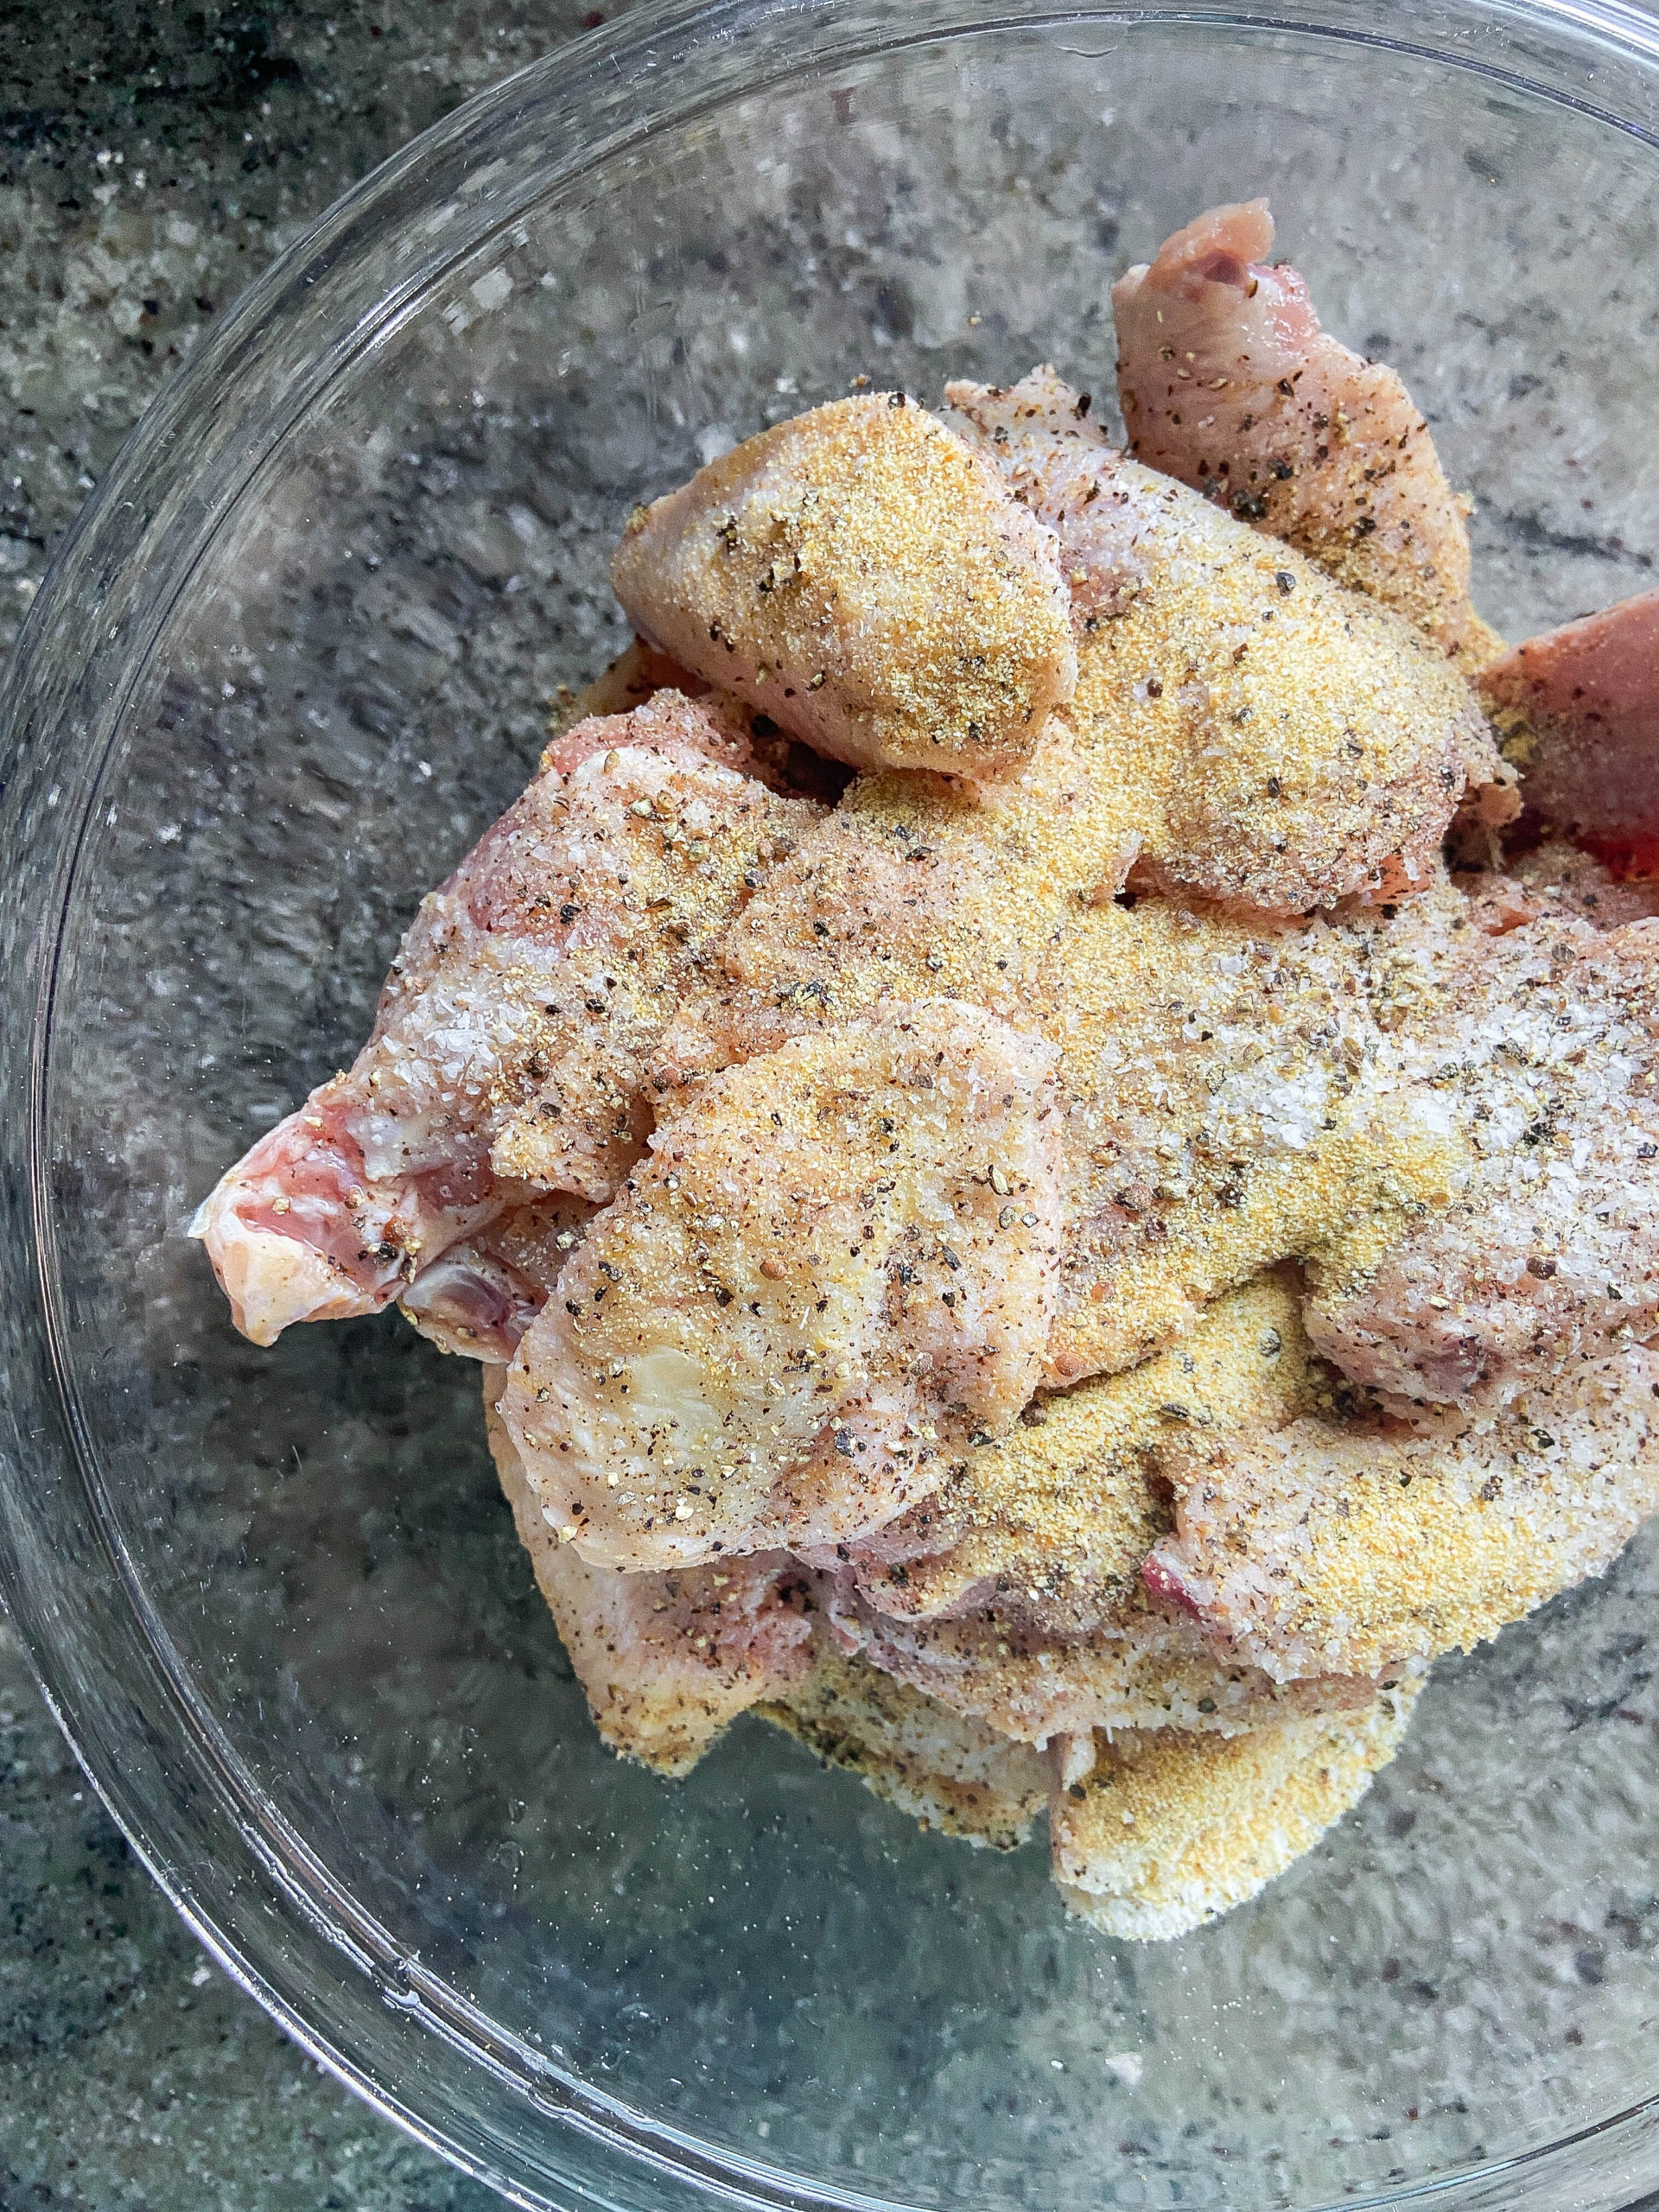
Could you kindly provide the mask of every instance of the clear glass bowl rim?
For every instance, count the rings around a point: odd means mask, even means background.
[[[0,1418],[0,1589],[45,1698],[92,1784],[167,1897],[219,1964],[318,2063],[410,2135],[526,2208],[571,2202],[547,2192],[550,2168],[518,2171],[443,2089],[423,2101],[400,2085],[424,2071],[407,2040],[435,2035],[598,2155],[599,2167],[556,2177],[588,2202],[880,2208],[885,2199],[822,2185],[678,2135],[553,2065],[398,1950],[283,1820],[216,1726],[99,1506],[99,1477],[81,1442],[64,1350],[41,1145],[58,936],[81,840],[134,682],[168,611],[238,493],[334,379],[415,312],[435,283],[516,215],[512,149],[535,144],[533,197],[766,83],[971,31],[1160,25],[1300,35],[1421,56],[1574,109],[1659,149],[1659,17],[1623,0],[1241,0],[1227,8],[973,0],[650,0],[465,103],[348,191],[260,277],[149,409],[54,558],[0,686],[0,809],[12,886],[0,910],[0,955],[13,982],[0,1020],[0,1208],[11,1253],[11,1306],[0,1330],[7,1383]],[[1659,2087],[1612,2115],[1521,2153],[1343,2203],[1510,2205],[1599,2177],[1598,2202],[1633,2196],[1659,2179]],[[192,1796],[211,1808],[219,1858],[212,1868],[169,1846],[143,1785],[154,1778],[109,1724],[143,1689]],[[462,217],[372,297],[353,282],[373,251],[447,190],[458,194]],[[85,1605],[117,1599],[128,1666],[85,1653],[75,1629]],[[374,1993],[353,2036],[322,1992]],[[282,1925],[278,1945],[256,1907],[274,1899]],[[505,149],[505,186],[479,188]]]

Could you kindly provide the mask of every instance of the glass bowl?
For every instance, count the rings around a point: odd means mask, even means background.
[[[1614,2206],[1659,2180],[1659,1688],[1650,1650],[1659,1543],[1434,1678],[1402,1758],[1323,1846],[1250,1905],[1174,1946],[1123,1947],[1065,1919],[1038,1848],[1004,1860],[928,1834],[752,1719],[682,1784],[614,1763],[599,1746],[490,1473],[474,1370],[420,1342],[396,1316],[243,1344],[184,1225],[226,1162],[353,1050],[410,910],[525,779],[553,702],[622,645],[607,558],[629,509],[739,436],[869,377],[931,397],[950,372],[1002,381],[1048,358],[1102,398],[1113,383],[1109,280],[1207,202],[1266,191],[1330,326],[1403,369],[1457,480],[1471,486],[1484,611],[1516,633],[1643,587],[1659,553],[1652,289],[1659,191],[1659,41],[1650,18],[1591,0],[1281,0],[1211,9],[959,0],[732,0],[701,10],[646,8],[463,108],[349,195],[259,283],[144,419],[35,604],[5,689],[4,1415],[0,1541],[4,1593],[85,1766],[155,1875],[219,1960],[317,2056],[397,2120],[525,2205],[1149,2205],[1308,2208],[1435,2193],[1449,2204]]]

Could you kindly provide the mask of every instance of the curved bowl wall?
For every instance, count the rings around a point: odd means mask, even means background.
[[[1659,2178],[1649,2103],[1659,2082],[1659,1695],[1649,1653],[1659,1545],[1436,1677],[1402,1759],[1325,1844],[1255,1904],[1175,1947],[1121,1947],[1065,1920],[1038,1849],[1000,1860],[917,1829],[754,1722],[676,1786],[601,1751],[491,1478],[474,1372],[385,1319],[241,1343],[184,1224],[225,1164],[355,1047],[408,915],[526,778],[552,702],[624,642],[606,568],[628,509],[749,430],[870,378],[932,397],[948,373],[1006,380],[1045,359],[1103,399],[1112,388],[1109,280],[1204,204],[1265,191],[1332,326],[1406,372],[1456,479],[1472,488],[1484,611],[1516,631],[1643,588],[1659,551],[1651,285],[1659,194],[1653,26],[1616,6],[1397,3],[1194,9],[728,2],[645,10],[472,104],[366,182],[261,282],[143,423],[35,605],[6,689],[3,1579],[46,1688],[99,1788],[180,1909],[264,2004],[384,2109],[526,2203],[681,2207],[704,2192],[752,2203],[1307,2208],[1437,2191],[1455,2205],[1619,2204]]]

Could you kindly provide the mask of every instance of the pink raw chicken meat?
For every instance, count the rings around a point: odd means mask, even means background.
[[[562,1269],[595,1211],[591,1202],[563,1195],[512,1209],[452,1247],[416,1276],[400,1299],[400,1309],[421,1333],[446,1351],[505,1366],[530,1325],[553,1292]]]
[[[1528,640],[1483,671],[1480,688],[1499,728],[1507,733],[1506,752],[1522,771],[1523,800],[1550,826],[1611,858],[1633,862],[1649,874],[1659,862],[1659,591],[1656,589]]]
[[[789,850],[821,810],[810,802],[779,795],[727,762],[743,756],[730,721],[709,706],[666,690],[632,714],[582,724],[550,748],[541,773],[445,884],[423,901],[385,986],[373,1033],[349,1071],[327,1082],[226,1174],[194,1217],[242,1332],[266,1344],[295,1320],[340,1319],[378,1310],[449,1247],[538,1189],[603,1201],[643,1147],[642,1065],[707,952],[776,855]]]
[[[1450,488],[1423,417],[1393,368],[1360,357],[1321,328],[1304,282],[1294,269],[1264,264],[1274,232],[1266,200],[1212,208],[1166,240],[1153,264],[1132,267],[1114,288],[1120,397],[1135,456],[1200,490],[1238,517],[1300,549],[1346,584],[1395,607],[1465,664],[1476,667],[1501,646],[1471,607],[1467,505]]]

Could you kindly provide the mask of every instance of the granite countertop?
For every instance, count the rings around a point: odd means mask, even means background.
[[[153,393],[228,302],[341,190],[460,100],[604,17],[584,0],[350,0],[274,8],[158,4],[102,8],[48,0],[10,18],[0,64],[0,385],[7,420],[0,521],[0,647],[10,646],[54,548]],[[499,2200],[405,2140],[304,2057],[202,1955],[145,1875],[73,1764],[0,1618],[0,2212],[45,2206],[95,2212],[474,2212]]]
[[[0,511],[0,652],[9,649],[54,550],[153,393],[244,287],[351,182],[468,95],[620,10],[626,1],[300,0],[289,6],[186,0],[38,0],[32,11],[12,11],[0,63],[0,403],[8,411]],[[0,1615],[0,2212],[40,2207],[99,2212],[482,2212],[497,2199],[400,2136],[310,2062],[202,1954],[143,1871],[75,1766]],[[1584,605],[1613,596],[1622,541],[1567,534],[1549,539],[1591,579]],[[1501,582],[1546,525],[1526,507],[1495,515],[1484,547]],[[1469,355],[1482,377],[1503,366],[1503,332],[1475,325]],[[1576,1987],[1600,1985],[1599,1954],[1591,1959]]]

